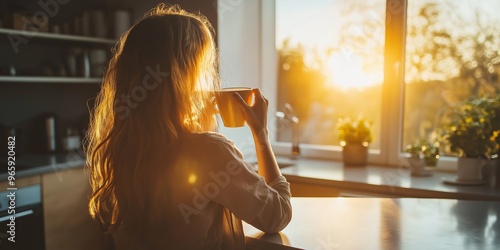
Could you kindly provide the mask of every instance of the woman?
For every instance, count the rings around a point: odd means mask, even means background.
[[[87,162],[93,193],[90,200],[89,209],[91,216],[100,223],[107,234],[113,236],[115,249],[243,249],[244,239],[241,228],[241,219],[266,232],[273,233],[282,230],[291,219],[291,210],[289,184],[280,173],[269,142],[267,126],[267,112],[268,102],[258,89],[254,89],[254,103],[251,107],[237,94],[233,97],[240,105],[253,135],[259,164],[257,175],[250,164],[245,162],[241,153],[232,142],[222,135],[214,132],[216,110],[213,103],[215,93],[220,87],[217,71],[217,55],[213,39],[212,28],[205,17],[185,12],[177,6],[160,5],[148,13],[122,36],[107,69],[88,131]]]

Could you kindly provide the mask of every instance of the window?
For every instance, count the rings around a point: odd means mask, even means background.
[[[493,0],[476,1],[430,0],[371,0],[365,1],[319,0],[304,1],[296,0],[276,0],[273,4],[263,1],[263,21],[269,20],[267,9],[272,9],[274,26],[273,33],[278,65],[275,78],[276,108],[281,111],[285,103],[290,103],[301,121],[301,142],[307,148],[321,153],[312,155],[333,158],[340,158],[336,129],[337,118],[344,115],[355,116],[362,114],[373,122],[374,142],[370,145],[371,153],[369,160],[373,163],[398,165],[404,146],[420,139],[434,139],[438,134],[438,128],[447,121],[447,115],[453,106],[469,97],[500,92],[499,72],[500,64],[500,16],[496,15],[500,10],[500,2]],[[290,128],[277,127],[276,138],[278,148],[291,140]],[[270,31],[263,26],[263,50],[265,53]],[[440,159],[440,165],[453,162],[454,158]],[[452,155],[445,145],[441,145],[443,154]],[[263,68],[271,66],[263,60]]]
[[[474,96],[479,96],[500,93],[500,83],[498,78],[500,70],[500,17],[498,13],[500,9],[500,2],[495,0],[474,1],[470,0],[455,1],[449,0],[408,1],[408,10],[406,46],[404,131],[403,144],[408,144],[423,138],[431,139],[439,135],[435,132],[447,121],[447,115],[453,107],[462,101]],[[444,144],[440,151],[445,154],[451,154]]]
[[[348,116],[354,118],[361,115],[373,123],[374,140],[369,147],[373,149],[380,149],[381,104],[384,63],[385,11],[385,0],[352,1],[332,0],[315,0],[311,1],[291,0],[276,0],[276,49],[278,53],[278,62],[277,97],[278,109],[287,103],[291,104],[300,120],[299,127],[301,143],[320,145],[340,145],[337,136],[336,124],[339,117]],[[277,141],[291,141],[291,128],[278,129]]]

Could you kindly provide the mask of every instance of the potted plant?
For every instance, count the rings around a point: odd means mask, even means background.
[[[439,157],[439,142],[437,141],[431,142],[427,140],[423,139],[412,144],[406,145],[405,152],[409,153],[411,158],[416,158],[424,160],[425,166],[432,167],[436,167]]]
[[[366,120],[361,116],[361,115],[354,119],[347,117],[342,117],[338,119],[337,127],[338,133],[338,138],[342,147],[342,153],[344,165],[349,166],[366,166],[368,155],[368,145],[373,141],[373,136],[371,131],[372,123]]]
[[[407,145],[404,151],[411,155],[407,158],[409,164],[411,168],[412,173],[416,174],[420,174],[425,172],[425,167],[436,167],[439,157],[439,142],[435,141],[431,142],[427,140],[423,139],[411,144]]]
[[[475,98],[465,102],[452,111],[450,122],[445,127],[442,134],[444,140],[448,141],[451,151],[457,153],[460,158],[458,160],[458,180],[476,182],[483,180],[482,175],[482,167],[488,164],[488,160],[499,151],[500,145],[500,96],[492,98],[488,97]]]

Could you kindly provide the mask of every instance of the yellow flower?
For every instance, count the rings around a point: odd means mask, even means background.
[[[493,132],[489,139],[493,142],[496,141],[497,138],[500,134],[500,130],[495,130],[497,131],[493,131]]]

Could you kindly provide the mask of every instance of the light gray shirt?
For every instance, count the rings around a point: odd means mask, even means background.
[[[289,184],[284,177],[280,176],[268,184],[255,171],[253,165],[245,161],[243,155],[230,140],[218,133],[196,133],[183,138],[178,155],[174,162],[174,176],[166,177],[175,189],[169,198],[168,212],[163,219],[170,236],[151,238],[159,249],[223,249],[229,247],[237,250],[244,241],[244,237],[240,219],[265,232],[272,233],[279,232],[290,222],[292,213],[290,199],[291,195]],[[130,238],[118,230],[114,235],[116,249],[137,249],[139,242],[133,243]],[[228,214],[232,216],[233,224]]]

